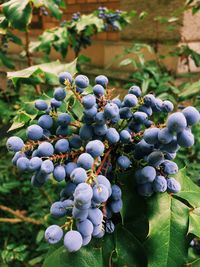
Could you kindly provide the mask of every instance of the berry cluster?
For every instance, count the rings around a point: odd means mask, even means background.
[[[105,7],[99,7],[98,10],[98,17],[104,20],[104,24],[105,30],[109,30],[109,27],[111,27],[111,29],[115,31],[120,30],[119,22],[121,19],[122,10],[118,10],[111,12]]]
[[[67,72],[59,74],[59,80],[62,86],[55,89],[53,97],[48,105],[45,100],[36,100],[35,106],[41,114],[37,122],[27,128],[27,142],[16,136],[10,137],[7,141],[7,148],[15,153],[12,162],[21,171],[33,172],[31,181],[34,186],[40,187],[52,176],[58,183],[65,180],[66,184],[60,194],[60,200],[52,204],[50,212],[55,218],[66,217],[66,223],[62,226],[52,225],[46,229],[45,236],[46,240],[52,244],[59,242],[63,236],[63,230],[67,231],[64,236],[64,245],[70,252],[78,250],[89,243],[92,237],[100,238],[104,236],[105,232],[112,233],[115,227],[115,214],[119,213],[122,208],[122,194],[118,177],[119,173],[131,168],[135,170],[135,177],[139,194],[146,197],[150,196],[155,192],[164,192],[177,193],[180,189],[180,184],[170,176],[178,172],[178,167],[173,161],[180,146],[188,147],[193,145],[194,139],[190,127],[198,122],[200,118],[199,112],[193,107],[187,107],[180,112],[176,112],[168,116],[166,124],[155,125],[151,119],[154,113],[171,113],[174,108],[170,101],[163,101],[150,94],[143,97],[140,88],[136,86],[132,86],[122,101],[117,98],[112,99],[112,90],[108,89],[108,80],[106,76],[102,75],[96,77],[95,84],[92,88],[92,94],[88,93],[89,79],[83,75],[79,75],[74,78]],[[70,110],[64,113],[59,112],[65,103],[65,99],[70,90],[83,108],[83,114],[81,118],[75,119]]]

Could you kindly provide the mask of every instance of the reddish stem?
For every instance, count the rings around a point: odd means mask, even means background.
[[[104,164],[106,161],[112,149],[112,147],[110,147],[107,152],[106,152],[102,161],[99,167],[96,172],[96,176],[97,175],[101,172],[101,170],[104,165]]]

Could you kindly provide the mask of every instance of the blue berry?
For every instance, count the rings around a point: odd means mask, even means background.
[[[98,107],[94,106],[89,109],[85,109],[84,111],[84,115],[88,118],[94,118],[97,113],[97,108]]]
[[[68,126],[59,126],[56,130],[56,135],[61,136],[67,136],[69,132]]]
[[[129,131],[125,130],[122,130],[120,133],[120,139],[122,143],[129,143],[131,140],[131,133],[130,135]]]
[[[39,169],[40,169],[42,163],[42,159],[38,157],[32,157],[29,162],[29,170],[31,171],[35,171]]]
[[[55,87],[54,94],[53,95],[56,100],[59,101],[63,101],[65,99],[66,95],[66,90],[65,89],[61,87],[57,87],[56,89]]]
[[[115,184],[111,186],[112,189],[111,198],[116,201],[116,200],[120,200],[122,196],[122,192],[119,186]]]
[[[74,169],[71,174],[70,177],[73,182],[77,184],[85,182],[87,178],[87,174],[85,170],[85,169],[79,167],[79,168]]]
[[[105,88],[107,87],[108,83],[108,78],[107,77],[103,75],[100,75],[96,77],[95,80],[96,84],[100,84],[101,85]]]
[[[65,179],[66,174],[65,169],[63,165],[58,165],[56,166],[55,167],[53,173],[53,175],[56,181],[60,182],[61,181]]]
[[[178,145],[180,145],[182,147],[190,147],[194,145],[194,137],[190,130],[184,129],[186,130],[184,130],[177,135],[177,141]]]
[[[158,139],[162,144],[166,144],[170,143],[173,139],[173,135],[169,130],[168,128],[164,128],[160,130],[158,134]]]
[[[44,129],[50,129],[53,125],[53,120],[51,116],[49,115],[43,115],[39,118],[38,123],[38,125]]]
[[[62,113],[58,115],[58,117],[57,121],[59,125],[64,126],[68,126],[70,124],[71,120],[71,116],[69,114],[65,113]]]
[[[153,182],[156,176],[156,171],[154,167],[150,166],[145,166],[147,167],[142,168],[141,171],[140,171],[138,176],[136,177],[137,183],[141,184],[150,183],[148,182]]]
[[[121,100],[117,98],[116,98],[111,101],[114,103],[119,107],[117,108],[121,108],[122,104]]]
[[[51,215],[53,215],[55,217],[62,217],[66,215],[67,211],[65,208],[63,204],[63,202],[59,201],[55,202],[51,205],[50,211]]]
[[[81,138],[81,139],[89,141],[90,140],[92,140],[93,136],[93,130],[92,126],[87,125],[83,125],[80,129],[79,134]]]
[[[73,207],[72,214],[73,217],[78,220],[83,221],[87,219],[88,215],[88,209],[84,209],[82,210],[75,207]]]
[[[184,108],[182,112],[186,119],[188,125],[191,126],[198,123],[200,119],[200,114],[198,110],[196,108],[189,106],[190,107],[186,107],[185,110]]]
[[[54,168],[54,165],[51,160],[46,160],[42,162],[41,169],[40,168],[41,172],[42,173],[49,174],[53,172]]]
[[[51,106],[52,108],[56,108],[56,109],[60,107],[62,104],[62,102],[57,100],[54,98],[52,98],[51,101]]]
[[[125,170],[126,169],[130,167],[131,163],[131,162],[127,156],[120,156],[119,158],[118,156],[117,163],[119,167]]]
[[[122,107],[121,109],[120,107],[119,114],[121,119],[128,119],[132,117],[133,115],[130,109],[131,108],[126,107]]]
[[[68,140],[64,139],[62,139],[58,140],[55,144],[55,150],[60,153],[64,153],[68,151],[69,151],[69,144]]]
[[[78,203],[85,204],[90,203],[91,199],[92,199],[93,193],[91,186],[86,183],[80,183],[76,188],[74,192],[74,197],[75,201],[80,202]]]
[[[82,98],[82,103],[84,107],[84,108],[89,109],[93,107],[96,103],[96,99],[94,95],[87,95]]]
[[[111,220],[106,220],[105,226],[105,230],[107,234],[108,232],[110,234],[114,232],[115,228],[115,226]]]
[[[164,172],[167,174],[176,174],[178,171],[178,167],[176,163],[168,160],[167,160],[162,164]]]
[[[74,162],[70,162],[66,164],[65,167],[66,176],[69,178],[72,171],[77,168],[77,164]]]
[[[145,130],[144,135],[143,137],[145,141],[149,144],[156,144],[158,141],[158,135],[160,131],[160,129],[158,128],[152,128]]]
[[[90,236],[82,236],[83,240],[82,246],[85,246],[89,244],[92,238],[92,235],[88,235]]]
[[[154,192],[158,192],[162,193],[166,191],[167,189],[167,181],[165,177],[163,176],[156,176],[156,177],[153,183],[153,188]]]
[[[163,111],[169,113],[173,111],[174,107],[173,103],[171,101],[165,100],[164,102],[163,100],[162,109]]]
[[[143,112],[139,111],[138,111],[134,113],[133,116],[134,120],[139,123],[144,123],[147,119],[147,114]]]
[[[103,217],[102,211],[101,210],[97,208],[92,208],[94,209],[89,209],[88,214],[88,219],[92,222],[94,226],[96,226],[102,223]]]
[[[167,178],[167,188],[168,192],[173,193],[177,193],[181,190],[181,186],[180,183],[173,178],[169,178],[168,180]]]
[[[94,165],[94,160],[92,156],[91,155],[87,153],[84,153],[82,154],[78,157],[77,164],[79,167],[85,168],[83,169],[87,170],[92,169],[93,163]]]
[[[20,157],[17,161],[16,165],[19,170],[21,171],[25,171],[29,169],[29,159],[28,159],[25,157]]]
[[[72,75],[68,72],[63,72],[59,74],[59,82],[63,85],[65,85],[66,80],[67,81],[71,84],[73,80]]]
[[[140,87],[133,85],[135,86],[131,86],[128,92],[130,94],[132,94],[136,96],[137,97],[141,96],[142,93]]]
[[[105,90],[104,87],[98,84],[93,87],[93,92],[95,96],[99,97],[104,95],[105,94]]]
[[[108,129],[106,124],[102,125],[95,125],[94,129],[94,133],[98,136],[104,136],[107,132]]]
[[[69,142],[71,148],[79,149],[82,145],[82,141],[79,135],[74,135],[70,137]]]
[[[106,121],[104,117],[104,113],[102,112],[98,112],[97,114],[96,112],[95,119],[96,124],[100,125],[104,125],[106,122]]]
[[[184,116],[181,112],[178,112],[171,114],[168,118],[166,123],[167,127],[169,130],[169,131],[173,133],[173,132],[178,133],[182,131],[186,128],[187,124],[186,120]]]
[[[47,110],[48,106],[46,102],[43,100],[36,100],[35,102],[35,106],[38,110],[42,111]]]
[[[114,103],[108,103],[104,108],[104,115],[106,119],[112,119],[119,115],[119,110],[118,106]]]
[[[115,213],[119,213],[121,211],[123,204],[122,205],[122,200],[120,199],[115,201],[110,202],[110,206],[109,206],[112,212]]]
[[[44,141],[46,142],[42,142],[38,147],[38,152],[41,157],[47,157],[53,155],[54,151],[54,149],[52,145],[53,144],[49,144],[51,143]]]
[[[85,88],[89,86],[89,80],[87,76],[83,75],[78,75],[75,79],[75,83],[77,87],[85,89],[83,88]]]
[[[107,139],[109,143],[114,144],[118,142],[120,138],[119,134],[115,128],[109,128],[106,133],[106,139]]]
[[[72,230],[68,232],[67,232],[64,237],[64,245],[66,249],[70,252],[75,252],[79,250],[81,248],[83,241],[81,234],[77,231]]]
[[[138,101],[136,96],[132,94],[128,94],[124,97],[124,101],[122,102],[124,102],[124,106],[129,107],[133,107],[137,105]]]
[[[104,176],[102,175],[98,175],[96,178],[97,184],[103,184],[108,189],[109,195],[110,196],[112,192],[111,187],[110,181]]]
[[[28,139],[34,140],[38,140],[42,138],[43,136],[43,130],[40,126],[33,124],[35,125],[32,125],[28,127],[26,132]]]
[[[14,136],[13,136],[9,138],[6,143],[7,149],[11,151],[17,152],[21,150],[24,146],[24,142],[23,141],[20,137]]]
[[[157,167],[161,165],[164,161],[164,155],[161,151],[157,150],[158,151],[155,151],[148,155],[147,160],[148,164],[154,167]]]
[[[93,200],[97,203],[99,203],[106,202],[109,196],[109,194],[108,190],[106,186],[102,184],[97,184],[99,185],[95,185],[93,188]]]
[[[84,236],[88,236],[92,234],[93,233],[94,227],[91,221],[87,219],[83,221],[77,223],[77,229],[83,237]]]
[[[48,243],[52,244],[56,244],[57,243],[62,239],[63,235],[63,230],[57,225],[52,225],[48,227],[45,232],[45,239],[46,239]]]

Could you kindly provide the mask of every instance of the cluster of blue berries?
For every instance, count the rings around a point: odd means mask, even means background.
[[[109,30],[110,26],[111,28],[111,29],[115,31],[120,30],[120,26],[119,21],[120,23],[122,19],[123,21],[123,17],[121,16],[123,12],[120,10],[110,11],[105,7],[99,7],[97,11],[98,13],[98,17],[104,20],[104,24],[105,30]]]
[[[120,182],[117,177],[119,173],[131,168],[136,170],[135,176],[139,194],[146,197],[150,196],[155,192],[166,192],[175,193],[180,191],[180,185],[174,178],[169,176],[178,172],[178,167],[173,161],[180,146],[188,147],[193,145],[194,139],[190,128],[200,120],[200,113],[193,107],[188,107],[183,110],[169,115],[166,124],[156,126],[151,119],[154,112],[171,113],[174,108],[170,101],[163,101],[150,94],[143,96],[139,87],[133,85],[122,100],[112,97],[112,91],[108,87],[108,78],[103,75],[97,76],[91,94],[87,89],[90,85],[88,77],[84,75],[79,75],[73,78],[69,72],[64,72],[59,75],[60,87],[55,88],[51,101],[37,100],[35,106],[40,115],[36,124],[29,125],[26,132],[27,138],[25,142],[17,136],[10,137],[7,141],[7,148],[15,153],[12,162],[20,171],[32,173],[31,184],[39,188],[52,177],[58,182],[66,183],[60,194],[59,200],[53,203],[50,209],[52,216],[56,218],[66,217],[66,222],[63,226],[52,225],[46,229],[45,238],[51,244],[57,243],[64,237],[64,245],[68,251],[73,252],[88,244],[92,237],[99,238],[103,237],[105,233],[112,233],[115,228],[117,214],[122,210],[122,192],[120,188]],[[62,112],[66,97],[70,90],[83,109],[82,117],[77,118],[69,110]]]

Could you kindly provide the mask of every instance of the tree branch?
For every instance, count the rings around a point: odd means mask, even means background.
[[[18,210],[16,211],[6,206],[2,205],[0,205],[0,210],[7,212],[13,215],[18,218],[0,218],[0,222],[8,222],[13,223],[26,222],[31,223],[36,225],[40,225],[44,223],[43,222],[39,220],[22,215],[22,212]]]

